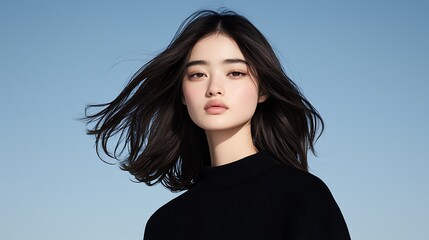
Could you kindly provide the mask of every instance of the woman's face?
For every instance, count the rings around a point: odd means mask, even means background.
[[[255,111],[257,104],[265,100],[265,96],[259,96],[258,86],[256,80],[250,74],[249,67],[242,54],[235,42],[227,36],[220,34],[214,34],[198,41],[192,49],[182,84],[182,88],[184,97],[183,102],[187,107],[188,113],[195,124],[207,131],[223,130],[241,127],[249,123]]]

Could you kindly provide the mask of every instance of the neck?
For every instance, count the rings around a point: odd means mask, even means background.
[[[205,131],[209,147],[211,159],[211,166],[218,166],[233,162],[240,159],[258,152],[255,147],[252,140],[250,122],[241,127],[236,128],[221,130],[207,130]]]

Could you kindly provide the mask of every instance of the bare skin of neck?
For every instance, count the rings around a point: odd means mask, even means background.
[[[252,140],[251,133],[251,128],[250,121],[244,125],[237,128],[234,128],[222,130],[205,131],[209,147],[211,159],[211,164],[213,167],[222,165],[230,163],[241,159],[250,155],[254,154],[258,152],[255,147]]]

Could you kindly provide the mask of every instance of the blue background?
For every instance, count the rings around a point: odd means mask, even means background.
[[[278,52],[287,72],[321,113],[326,123],[326,131],[317,144],[318,156],[310,159],[311,171],[327,183],[341,208],[354,239],[423,239],[429,235],[428,224],[429,212],[428,167],[429,103],[428,90],[429,46],[429,8],[426,1],[173,1],[145,1],[141,0],[113,1],[45,1],[2,0],[0,4],[0,214],[0,239],[106,239],[142,239],[145,224],[149,216],[164,203],[176,196],[161,186],[150,187],[130,181],[130,175],[100,161],[95,155],[93,138],[85,135],[85,125],[75,119],[82,117],[85,104],[105,102],[115,97],[137,69],[167,45],[185,17],[199,8],[216,8],[226,6],[248,17],[267,37]]]

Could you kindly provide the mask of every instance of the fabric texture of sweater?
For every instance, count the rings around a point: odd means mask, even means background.
[[[144,236],[144,240],[165,240],[169,239],[182,240],[220,240],[239,239],[254,240],[342,240],[351,239],[343,216],[328,187],[318,178],[311,174],[286,165],[278,161],[266,151],[262,151],[231,163],[215,167],[205,167],[200,181],[186,192],[167,203],[156,211],[147,222]]]

